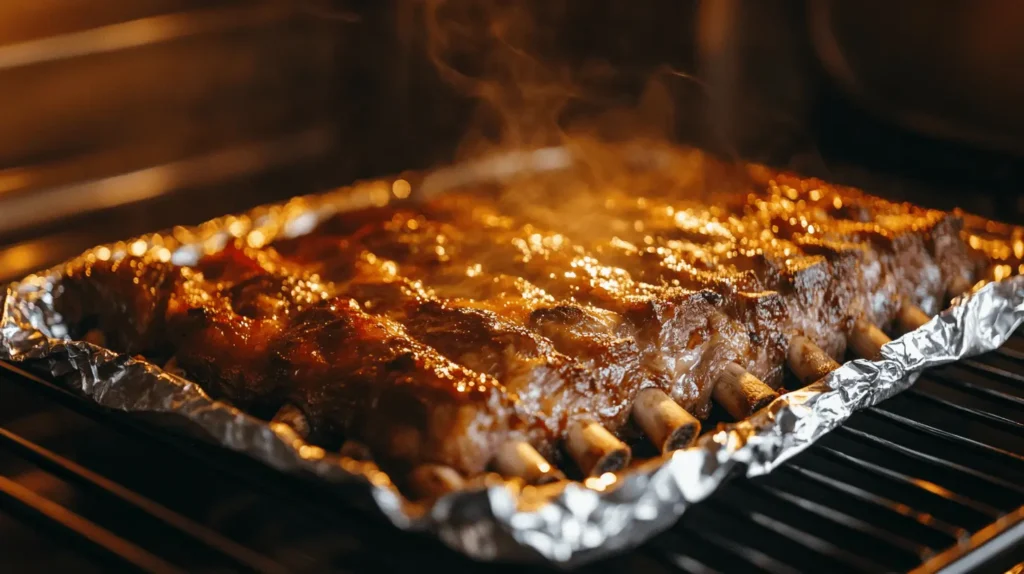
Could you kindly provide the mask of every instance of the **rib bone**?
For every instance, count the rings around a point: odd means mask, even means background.
[[[915,330],[927,323],[930,319],[929,315],[923,311],[920,307],[914,305],[908,301],[904,301],[897,317],[897,321],[900,329],[904,332],[909,332]]]
[[[876,326],[863,320],[857,320],[851,333],[848,340],[849,345],[854,354],[863,358],[874,360],[879,358],[882,347],[890,341],[889,337]]]
[[[788,363],[790,368],[800,381],[806,385],[821,379],[840,366],[836,361],[811,341],[803,336],[794,336],[791,341],[788,354]]]
[[[741,420],[748,417],[755,412],[766,406],[778,396],[777,392],[759,379],[734,362],[729,362],[716,381],[712,396],[735,420]]]
[[[523,441],[508,441],[498,449],[493,462],[496,469],[505,476],[519,476],[531,484],[544,484],[564,480],[564,475],[552,465],[532,446],[528,443]]]
[[[649,439],[664,452],[680,449],[691,445],[700,436],[701,422],[677,404],[664,392],[656,388],[647,388],[639,392],[632,406],[632,417]]]
[[[566,445],[570,455],[585,474],[591,476],[598,476],[608,472],[615,472],[623,469],[629,464],[631,453],[630,448],[601,425],[591,420],[580,420],[572,423],[569,428]]]

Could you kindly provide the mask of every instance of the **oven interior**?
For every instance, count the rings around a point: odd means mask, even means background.
[[[68,258],[93,245],[179,224],[189,224],[261,203],[330,188],[358,179],[452,161],[471,115],[471,102],[439,80],[423,50],[416,3],[151,0],[143,3],[97,0],[87,3],[17,1],[0,6],[0,263],[0,280],[6,281]],[[1018,334],[996,352],[925,373],[913,389],[861,413],[768,477],[733,482],[687,512],[679,524],[633,552],[582,568],[586,571],[708,572],[719,571],[1006,571],[1024,557],[1024,338]],[[7,571],[155,571],[377,572],[415,569],[426,563],[467,571],[521,571],[516,566],[475,564],[427,538],[397,531],[366,510],[349,506],[343,493],[300,477],[283,476],[240,456],[156,429],[140,419],[95,409],[43,378],[0,363],[0,551]],[[771,63],[773,74],[740,74],[742,99],[680,85],[673,131],[678,140],[790,166],[882,195],[939,208],[960,208],[1011,223],[1024,223],[1024,164],[1011,152],[915,132],[871,113],[850,101],[815,62],[801,3],[768,2],[762,12],[733,14],[736,44],[730,53],[740,71]],[[693,74],[701,74],[701,2],[650,2],[643,8],[612,0],[588,4],[567,2],[565,41],[643,76],[661,62]],[[713,120],[724,100],[741,112],[724,132]]]

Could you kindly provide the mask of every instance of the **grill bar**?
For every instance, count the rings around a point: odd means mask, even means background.
[[[162,574],[174,574],[182,571],[134,544],[91,522],[61,506],[37,494],[4,476],[0,476],[0,503],[10,509],[18,511],[51,529],[59,530],[86,543],[90,550],[108,560],[119,563],[121,567],[131,567],[137,570]]]
[[[900,535],[913,538],[917,542],[933,552],[946,548],[967,537],[967,532],[963,529],[938,519],[927,513],[918,511],[906,505],[870,492],[856,486],[799,466],[791,465],[778,470],[777,480],[765,480],[780,490],[788,488],[796,496],[814,497],[814,487],[819,487],[823,492],[813,498],[834,511],[847,512],[852,516],[860,516],[863,521],[868,522],[875,518],[874,524],[880,528],[889,527],[887,536]]]
[[[782,490],[760,484],[755,487],[759,492],[778,500],[784,501],[801,510],[805,518],[812,515],[818,525],[826,523],[823,527],[834,531],[836,536],[855,546],[858,551],[867,552],[884,552],[894,560],[904,561],[908,569],[933,553],[928,547],[918,544],[896,533],[884,530],[873,524],[833,509],[827,506]]]
[[[986,560],[1022,536],[1018,525],[1024,497],[1018,477],[1024,476],[1024,441],[1017,431],[1021,414],[1012,402],[945,383],[945,378],[965,378],[976,388],[1014,390],[998,371],[1007,368],[1005,353],[976,360],[985,365],[995,356],[996,371],[954,365],[925,374],[914,389],[859,414],[772,474],[752,481],[732,481],[708,500],[689,509],[680,523],[632,554],[586,568],[585,573],[639,568],[651,572],[717,572],[759,569],[771,572],[791,572],[826,568],[835,572],[964,570],[974,562],[960,560],[967,550]],[[0,372],[0,386],[12,383],[26,393],[43,396],[100,425],[143,444],[162,444],[160,457],[181,456],[180,469],[200,468],[220,482],[209,489],[246,489],[248,502],[216,502],[213,515],[197,519],[180,514],[159,497],[119,482],[119,468],[96,471],[7,428],[0,429],[0,446],[88,492],[98,492],[150,519],[175,526],[187,546],[210,548],[246,569],[269,571],[321,571],[341,566],[353,572],[416,568],[426,558],[465,571],[502,571],[504,567],[482,566],[453,555],[427,539],[398,532],[377,522],[359,518],[355,526],[343,508],[344,495],[316,484],[278,475],[256,463],[208,445],[182,439],[133,419],[105,411],[52,383],[12,367]],[[247,518],[252,506],[289,506],[300,518],[328,526],[295,526],[288,551],[263,547],[242,536],[207,539],[206,534],[236,523],[275,524],[278,510]],[[134,546],[120,530],[82,518],[86,528],[94,526]],[[179,518],[166,521],[160,510],[149,512],[147,502]],[[379,538],[379,547],[359,541]],[[88,536],[78,540],[96,546]],[[60,523],[49,526],[67,532]]]
[[[24,456],[48,470],[67,480],[75,481],[115,498],[182,532],[212,549],[235,561],[237,565],[261,572],[286,572],[281,566],[201,525],[194,522],[126,488],[75,463],[0,427],[0,446],[15,449]]]
[[[937,571],[941,568],[942,574],[959,574],[965,572],[971,572],[983,566],[992,555],[1005,551],[1015,544],[1019,546],[1020,541],[1024,536],[1024,508],[1021,508],[980,531],[962,546],[949,549],[913,571],[916,574],[923,574]]]
[[[1020,385],[1024,385],[1024,377],[1020,374],[1000,367],[992,364],[985,364],[973,359],[967,359],[959,363],[975,370],[981,371],[995,376],[1006,381]]]
[[[1008,345],[1007,345],[995,351],[997,354],[1010,359],[1016,359],[1014,360],[1024,361],[1024,350],[1015,349]]]
[[[980,420],[987,423],[990,423],[998,427],[1006,428],[1012,432],[1024,432],[1024,424],[983,410],[969,408],[945,399],[937,395],[927,393],[918,388],[913,387],[905,391],[905,395],[924,400],[929,401],[946,409],[954,411],[954,416],[963,416]]]
[[[884,407],[873,407],[866,410],[866,412],[886,420],[941,439],[945,442],[953,443],[959,446],[999,458],[1002,464],[1014,465],[1018,463],[1024,463],[1024,456],[990,445],[968,437],[950,432],[923,422],[903,416]]]
[[[1018,423],[1024,424],[1024,411],[1018,406],[1001,402],[993,398],[964,391],[953,386],[944,384],[935,378],[930,377],[926,380],[922,380],[917,383],[917,389],[930,395],[955,404],[963,405],[967,408],[976,412],[978,416],[988,415],[1001,418]]]
[[[1018,495],[1024,491],[1018,486],[990,475],[943,458],[922,452],[914,449],[857,429],[852,424],[838,428],[838,432],[843,435],[849,435],[862,442],[899,453],[908,459],[913,459],[913,464],[918,464],[930,466],[939,471],[938,476],[947,477],[950,481],[963,480],[969,477],[975,479],[979,486],[1005,490]]]
[[[845,538],[852,535],[849,531],[843,531],[841,536],[830,536],[826,539],[827,531],[820,530],[825,527],[817,515],[805,511],[790,499],[775,496],[762,490],[751,490],[747,486],[741,485],[732,490],[732,496],[722,501],[725,506],[780,536],[785,537],[805,547],[809,552],[814,554],[813,561],[825,563],[834,562],[828,566],[830,571],[880,571],[885,567],[865,557],[859,556],[831,541],[843,540],[843,547],[848,542]],[[790,524],[800,524],[799,528]]]
[[[149,444],[158,444],[168,451],[166,455],[183,457],[182,465],[197,465],[215,474],[239,481],[258,489],[261,495],[292,506],[301,501],[304,512],[326,519],[337,519],[337,514],[324,506],[325,501],[338,505],[346,503],[344,495],[333,489],[323,487],[317,483],[304,483],[298,488],[294,479],[267,472],[265,465],[205,443],[188,440],[184,441],[168,432],[106,410],[92,403],[84,401],[65,389],[12,365],[0,362],[0,371],[5,370],[18,375],[9,379],[27,390],[40,392],[50,399],[57,401],[70,410],[127,436],[140,437]]]
[[[988,386],[984,386],[956,376],[944,370],[939,370],[936,375],[936,379],[943,384],[963,390],[969,393],[988,398],[998,403],[1007,403],[1011,404],[1016,408],[1024,407],[1024,398],[1019,397]]]
[[[788,574],[800,571],[749,545],[741,543],[723,534],[708,530],[687,532],[685,539],[693,546],[707,547],[709,561],[723,571],[741,571],[755,569],[776,574]],[[671,555],[677,566],[682,566],[675,557],[680,555],[676,552],[686,547],[680,541],[681,536],[669,534],[661,537],[653,543],[657,547],[663,547],[667,539],[674,549]],[[698,513],[698,520],[709,525],[722,521],[722,516],[706,512],[698,507],[692,511]]]
[[[158,444],[168,450],[168,455],[185,457],[181,464],[194,464],[258,488],[261,494],[294,506],[299,499],[303,504],[303,510],[326,519],[337,519],[337,514],[324,507],[325,499],[332,504],[345,504],[347,500],[344,494],[315,482],[302,484],[298,489],[294,478],[267,472],[266,466],[251,459],[202,442],[184,440],[164,430],[153,427],[129,416],[121,416],[80,398],[59,386],[16,366],[0,362],[0,376],[5,370],[15,375],[3,381],[10,381],[29,391],[39,393],[68,409],[116,431],[125,436],[140,437],[150,444]]]
[[[279,558],[287,571],[307,572],[335,571],[339,562],[345,571],[376,572],[392,559],[397,562],[384,569],[419,567],[420,562],[410,562],[412,555],[438,556],[462,571],[475,572],[475,564],[445,549],[426,537],[409,535],[396,531],[377,517],[354,511],[343,489],[326,488],[318,483],[281,475],[252,460],[205,443],[188,440],[81,400],[62,388],[15,367],[0,362],[0,386],[12,382],[25,391],[41,394],[43,398],[63,405],[69,412],[100,424],[111,436],[103,439],[129,450],[144,448],[147,459],[128,457],[126,467],[151,464],[168,466],[165,461],[173,461],[173,480],[178,483],[167,485],[177,499],[184,490],[188,499],[199,498],[207,528],[236,532],[250,550],[264,555],[275,564]],[[183,532],[182,556],[199,553],[206,543]],[[252,527],[269,527],[276,531],[261,545],[252,539]],[[386,541],[387,550],[368,550],[363,546],[367,539]],[[111,468],[112,476],[121,477],[122,465]],[[397,539],[404,551],[400,555],[392,552]],[[116,508],[115,514],[122,514],[126,509]],[[24,376],[4,376],[5,372]],[[134,444],[121,443],[130,438]]]
[[[813,452],[804,462],[810,463],[812,468],[824,474],[835,472],[843,480],[853,480],[860,487],[871,487],[878,492],[891,492],[890,497],[902,500],[912,508],[940,518],[967,530],[974,530],[983,526],[998,516],[998,512],[932,483],[885,468],[822,445]]]

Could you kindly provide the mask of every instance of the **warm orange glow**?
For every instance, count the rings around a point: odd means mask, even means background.
[[[253,230],[248,236],[246,241],[249,246],[253,248],[258,248],[263,246],[266,242],[266,236],[262,231],[258,230]]]
[[[409,197],[411,190],[411,186],[409,182],[403,179],[399,179],[392,183],[392,192],[396,198],[403,199]]]
[[[599,476],[587,478],[584,482],[585,486],[590,489],[599,491],[603,491],[613,484],[617,481],[617,476],[613,473],[607,472]]]
[[[378,184],[373,185],[369,192],[369,198],[372,204],[380,207],[387,205],[390,201],[392,190],[385,182],[381,182]]]
[[[137,257],[140,257],[145,254],[148,246],[147,242],[141,239],[139,239],[132,243],[129,249],[130,254]]]
[[[241,237],[245,232],[247,226],[245,220],[237,219],[229,224],[228,229],[229,233],[235,237]]]

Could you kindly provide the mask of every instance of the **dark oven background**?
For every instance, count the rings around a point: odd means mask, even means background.
[[[66,257],[92,241],[107,241],[175,224],[190,223],[273,199],[334,187],[356,179],[452,161],[470,128],[481,124],[475,100],[441,79],[427,54],[430,38],[424,17],[429,1],[379,2],[368,0],[90,0],[13,0],[0,6],[0,239],[7,246],[47,238],[46,248],[28,246],[0,257],[0,267],[13,276]],[[670,112],[655,116],[655,128],[679,141],[703,145],[722,154],[778,163],[942,209],[958,205],[983,215],[1019,223],[1024,213],[1017,190],[1024,178],[1021,162],[1011,153],[917,133],[866,111],[824,71],[807,11],[801,2],[563,0],[556,2],[524,0],[496,4],[523,9],[532,16],[519,38],[536,56],[538,70],[560,63],[574,69],[583,94],[568,105],[561,119],[635,106],[653,78],[662,85]],[[487,14],[477,15],[470,37],[486,35]],[[86,239],[69,226],[82,221],[93,235]]]
[[[585,113],[616,106],[634,107],[651,80],[658,80],[671,99],[672,111],[661,130],[680,142],[695,143],[721,154],[782,165],[937,208],[961,207],[975,213],[1012,222],[1022,222],[1024,207],[1018,190],[1024,181],[1024,162],[1007,147],[984,139],[959,138],[957,133],[918,129],[883,107],[869,105],[834,78],[822,61],[824,49],[814,38],[823,34],[857,39],[848,43],[851,56],[876,33],[864,19],[887,14],[875,3],[867,3],[860,20],[820,22],[802,1],[770,0],[763,2],[672,0],[564,0],[560,2],[505,2],[529,10],[531,24],[546,32],[515,37],[530,50],[538,68],[548,69],[558,63],[572,67],[586,103],[566,106],[565,120],[578,107]],[[335,3],[361,15],[361,23],[350,30],[361,35],[355,44],[375,47],[373,56],[361,59],[344,86],[372,86],[349,95],[359,113],[347,117],[352,133],[367,133],[362,166],[370,173],[389,172],[451,160],[460,141],[479,120],[473,113],[474,100],[438,77],[436,66],[427,55],[431,32],[424,27],[423,3],[349,2]],[[889,75],[913,75],[932,62],[896,53]],[[935,87],[922,83],[913,94],[896,94],[906,101],[930,104],[926,96]],[[985,99],[958,101],[966,119],[985,103]],[[578,72],[603,63],[605,75]],[[508,10],[481,20],[508,18]],[[937,17],[919,22],[926,31]],[[513,65],[498,60],[499,73]],[[466,36],[477,38],[487,33],[476,30]],[[971,79],[949,76],[948,83]],[[905,33],[910,44],[913,30],[896,30]],[[946,57],[938,48],[932,58]],[[1017,80],[1007,76],[1008,88]],[[479,70],[470,64],[461,69]]]

